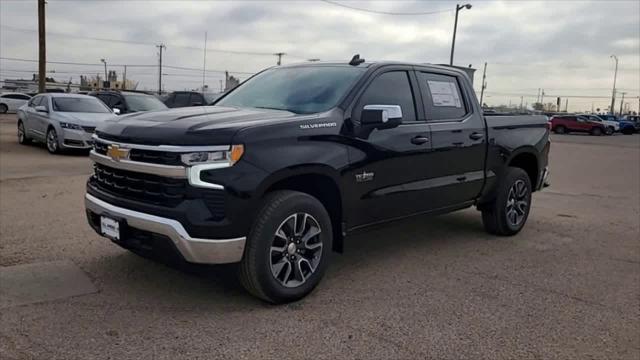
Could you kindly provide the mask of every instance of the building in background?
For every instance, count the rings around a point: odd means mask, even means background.
[[[240,81],[240,79],[235,77],[231,75],[229,75],[228,71],[225,71],[225,85],[224,92],[226,92],[234,88],[239,85]]]

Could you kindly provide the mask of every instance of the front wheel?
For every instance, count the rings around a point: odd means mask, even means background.
[[[284,303],[297,300],[309,294],[319,283],[327,267],[332,243],[332,227],[329,215],[320,201],[306,193],[284,190],[268,194],[247,238],[244,255],[239,268],[239,277],[244,287],[253,295],[271,303]]]
[[[60,151],[58,139],[57,134],[54,128],[50,128],[47,132],[46,137],[46,146],[48,151],[52,154],[56,154],[60,153]]]
[[[605,132],[606,135],[613,135],[615,131],[616,130],[612,127],[611,126],[607,127],[607,128]]]
[[[497,235],[507,236],[516,235],[524,226],[530,212],[532,187],[528,174],[522,168],[508,167],[499,183],[495,200],[491,203],[482,207],[482,218],[484,226],[487,232]]]
[[[560,125],[558,126],[554,129],[554,132],[557,134],[565,134],[566,132],[566,128],[563,126]]]

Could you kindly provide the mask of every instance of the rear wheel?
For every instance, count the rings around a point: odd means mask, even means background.
[[[298,300],[312,291],[320,281],[328,264],[332,239],[332,227],[329,215],[323,205],[316,198],[304,193],[286,190],[273,192],[267,196],[247,239],[244,255],[239,267],[239,277],[244,287],[255,296],[272,303],[283,303]]]
[[[4,104],[0,104],[0,113],[4,114],[8,112],[8,106]]]
[[[559,126],[555,126],[557,127],[553,131],[557,134],[565,134],[566,132],[566,128],[564,126],[560,125]]]
[[[601,128],[600,127],[596,127],[592,129],[590,133],[594,136],[601,136],[603,132]]]
[[[613,135],[615,131],[615,129],[611,126],[610,126],[606,128],[605,134],[608,135]]]
[[[524,226],[530,212],[532,187],[528,174],[522,168],[508,167],[498,186],[496,198],[493,202],[482,207],[482,219],[486,231],[492,234],[505,236],[516,235]]]
[[[27,137],[25,129],[22,120],[18,120],[17,131],[18,138],[18,142],[23,145],[27,145],[27,144],[31,143],[31,139]]]

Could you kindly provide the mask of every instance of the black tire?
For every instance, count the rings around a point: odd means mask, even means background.
[[[26,145],[30,144],[31,143],[31,139],[26,135],[26,132],[22,120],[18,120],[17,128],[18,136],[18,140],[19,144]]]
[[[603,133],[602,129],[600,127],[596,127],[591,130],[590,134],[594,136],[601,136]]]
[[[554,132],[557,134],[566,134],[567,132],[565,127],[561,125],[555,127]]]
[[[47,131],[45,141],[45,145],[50,154],[57,154],[61,153],[61,151],[56,131],[53,127],[50,127]],[[49,137],[52,137],[56,140],[54,141]]]
[[[0,104],[0,114],[6,114],[8,111],[8,106],[4,104]]]
[[[627,135],[632,135],[634,132],[634,130],[630,128],[626,127],[628,128],[625,128],[621,130],[622,134]]]
[[[613,135],[615,131],[615,129],[611,126],[610,126],[606,128],[605,133],[607,135]]]
[[[531,196],[532,186],[528,175],[522,168],[508,167],[497,188],[497,194],[495,199],[492,203],[486,204],[482,207],[482,218],[485,229],[488,233],[503,236],[511,236],[517,234],[524,226],[528,218],[531,205]],[[523,184],[526,190],[526,192],[522,200],[526,202],[524,209],[518,207],[519,200],[512,202],[511,192],[518,189],[518,184]],[[516,211],[516,215],[521,217],[516,222],[509,218],[509,214],[507,209],[509,204],[512,204],[511,210]],[[522,214],[518,211],[522,209]]]
[[[284,303],[297,300],[307,295],[317,286],[324,274],[329,262],[333,237],[332,226],[329,215],[320,201],[310,195],[294,191],[284,190],[274,192],[267,195],[247,238],[244,255],[239,267],[239,278],[246,290],[256,297],[271,303]],[[304,214],[303,234],[307,223],[306,215],[310,215],[315,224],[319,226],[320,232],[311,238],[315,240],[312,246],[317,246],[317,242],[321,243],[320,249],[315,250],[314,256],[319,256],[319,261],[314,257],[312,261],[317,261],[315,268],[311,270],[311,263],[306,262],[304,266],[308,270],[305,278],[301,258],[308,255],[307,248],[300,244],[300,240],[291,242],[287,237],[276,236],[276,232],[280,231],[293,216],[294,228],[299,218],[300,214]],[[284,243],[282,252],[277,251],[276,241]],[[283,279],[278,279],[286,267],[292,274],[285,271]],[[280,267],[279,271],[274,269],[281,263],[289,263]],[[299,278],[303,278],[302,283],[297,284]],[[288,287],[285,283],[294,284]],[[309,229],[315,228],[309,224]],[[297,278],[298,273],[303,276]],[[294,268],[294,264],[299,267]]]

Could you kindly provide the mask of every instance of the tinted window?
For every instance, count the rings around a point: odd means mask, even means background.
[[[19,100],[28,100],[31,98],[27,96],[19,94],[5,94],[7,95],[2,95],[2,98],[14,99]]]
[[[190,102],[190,97],[189,93],[176,93],[175,96],[173,104],[174,104],[174,107],[186,107],[190,105],[189,100]]]
[[[111,107],[110,100],[111,100],[109,95],[107,94],[97,94],[96,97],[100,100],[106,105],[109,107]]]
[[[361,112],[363,107],[367,105],[398,105],[402,108],[403,121],[416,121],[416,113],[413,93],[408,75],[406,71],[394,71],[387,72],[375,78],[369,85],[360,99],[357,113]]]
[[[192,105],[192,106],[196,104],[205,105],[204,102],[203,96],[200,94],[196,93],[192,93],[190,99],[190,105]]]
[[[144,94],[136,95],[122,95],[127,103],[128,109],[130,111],[136,112],[137,111],[149,111],[167,109],[166,105],[153,96]]]
[[[463,95],[456,77],[445,75],[420,72],[418,75],[424,97],[426,116],[428,120],[453,120],[463,118],[468,112]]]
[[[175,96],[175,94],[172,94],[166,99],[164,103],[169,107],[173,107]]]
[[[54,111],[61,112],[70,112],[93,113],[109,113],[110,109],[96,98],[64,97],[54,97],[52,101]]]
[[[248,80],[235,89],[224,98],[217,102],[216,105],[238,107],[264,108],[290,111],[296,113],[315,113],[325,111],[335,107],[356,80],[366,69],[350,66],[299,66],[295,67],[275,68],[264,71]]]

